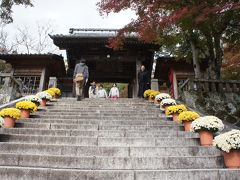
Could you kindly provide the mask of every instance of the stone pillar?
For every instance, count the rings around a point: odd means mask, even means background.
[[[39,88],[39,92],[43,91],[45,87],[45,82],[46,72],[46,68],[43,68],[40,80]]]
[[[173,83],[174,97],[176,99],[178,99],[179,95],[178,97],[178,85],[177,80],[176,73],[177,72],[173,71]]]
[[[57,78],[55,77],[50,77],[49,79],[48,88],[55,87],[57,87]]]
[[[138,94],[139,85],[137,84],[139,84],[138,79],[138,72],[140,71],[141,63],[137,58],[136,63],[136,75],[134,80],[133,81],[133,98],[136,98]]]
[[[159,91],[159,86],[158,79],[151,79],[151,89],[154,90]]]

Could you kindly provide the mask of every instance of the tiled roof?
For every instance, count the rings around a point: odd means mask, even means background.
[[[60,55],[48,53],[46,54],[39,54],[35,53],[37,54],[31,54],[23,53],[21,54],[14,53],[10,54],[0,54],[0,58],[5,57],[49,57],[64,58]]]

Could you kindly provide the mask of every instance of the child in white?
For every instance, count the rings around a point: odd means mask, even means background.
[[[95,82],[92,82],[90,87],[89,88],[89,92],[88,90],[89,96],[89,98],[97,98],[97,90],[98,92],[97,87]]]
[[[109,97],[113,99],[118,99],[119,97],[119,91],[116,84],[114,83],[111,89],[110,88]]]
[[[97,97],[100,98],[107,98],[107,93],[105,89],[104,89],[102,84],[100,84],[97,94]]]

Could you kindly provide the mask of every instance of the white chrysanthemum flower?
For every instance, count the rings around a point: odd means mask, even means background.
[[[40,92],[35,95],[42,99],[44,99],[51,100],[52,98],[52,97],[49,93],[45,92]]]
[[[41,98],[38,97],[40,96],[34,95],[28,95],[30,96],[26,96],[25,99],[27,101],[36,102],[41,103]]]
[[[230,150],[236,149],[240,149],[240,130],[233,129],[235,130],[232,130],[228,132],[222,134],[215,137],[213,141],[213,145],[220,149],[220,150],[224,151],[228,153],[230,152]]]
[[[167,106],[176,105],[176,101],[174,99],[168,98],[170,99],[163,99],[160,104],[160,109],[163,110],[164,110],[164,107]]]
[[[214,116],[203,116],[205,117],[200,117],[196,119],[196,120],[192,122],[191,127],[191,131],[195,132],[199,132],[201,130],[207,130],[215,132],[220,131],[222,131],[224,129],[224,125],[220,119]]]
[[[161,93],[159,94],[154,98],[159,101],[160,101],[164,99],[168,99],[172,97],[168,94],[166,93]]]

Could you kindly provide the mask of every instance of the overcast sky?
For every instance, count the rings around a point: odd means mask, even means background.
[[[55,34],[61,33],[62,34],[68,34],[69,28],[120,28],[127,24],[134,17],[134,13],[130,11],[126,11],[118,14],[111,14],[107,17],[103,17],[99,15],[96,4],[100,0],[33,0],[34,7],[15,6],[13,9],[13,18],[14,22],[6,26],[10,34],[14,34],[17,27],[21,27],[23,25],[28,25],[33,32],[36,27],[36,23],[39,22],[43,23],[51,21],[54,24]]]
[[[130,11],[126,11],[122,13],[116,14],[111,14],[107,17],[103,17],[99,15],[96,4],[100,0],[34,0],[34,7],[30,7],[26,8],[23,6],[16,6],[13,8],[14,14],[13,12],[14,23],[9,26],[11,30],[14,30],[14,27],[19,26],[22,24],[28,24],[34,27],[36,21],[48,21],[50,20],[54,22],[56,26],[56,33],[68,33],[68,28],[120,28],[129,22],[134,17],[134,13]]]

